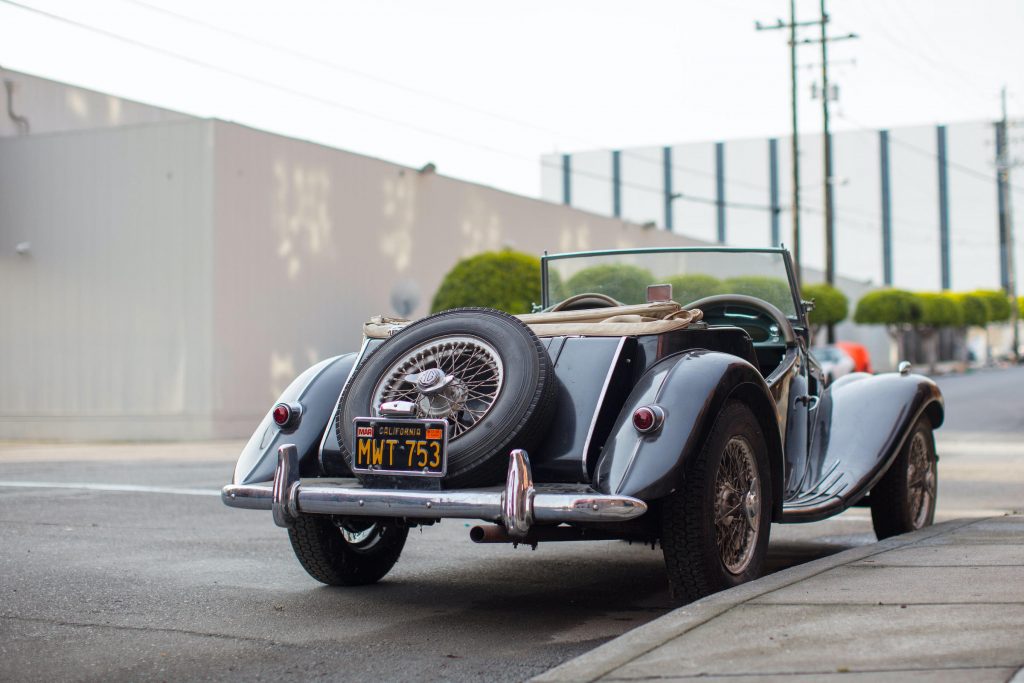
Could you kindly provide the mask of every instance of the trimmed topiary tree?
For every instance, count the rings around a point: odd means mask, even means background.
[[[808,314],[808,319],[811,326],[811,335],[812,343],[820,331],[822,326],[833,325],[843,321],[847,318],[849,311],[849,301],[845,294],[835,287],[825,283],[803,285],[801,294],[804,299],[814,302],[814,309]]]
[[[672,296],[675,301],[684,305],[705,297],[723,293],[723,283],[718,279],[712,276],[704,274],[681,274],[669,278],[663,281],[673,286]]]
[[[986,362],[991,365],[993,361],[991,343],[991,332],[987,324],[1004,322],[1010,319],[1012,313],[1009,298],[1002,290],[976,290],[972,294],[984,300],[988,311],[988,319],[985,327],[986,341]]]
[[[568,279],[564,287],[566,296],[589,292],[605,294],[625,304],[640,304],[646,302],[646,286],[657,283],[649,269],[627,264],[602,264],[583,269]]]
[[[988,323],[1009,321],[1011,314],[1010,302],[1005,293],[999,290],[977,290],[971,294],[984,300],[988,309]]]
[[[912,292],[896,289],[882,289],[867,293],[858,301],[854,314],[854,321],[859,324],[877,324],[884,325],[889,334],[897,342],[899,358],[905,358],[905,333],[921,322],[923,311],[919,298]]]
[[[985,327],[988,322],[988,306],[985,299],[972,293],[963,293],[956,295],[960,302],[963,312],[963,327]]]
[[[917,295],[922,307],[922,313],[921,320],[917,329],[923,340],[927,342],[930,373],[935,374],[938,351],[937,347],[939,330],[948,327],[963,327],[965,315],[963,306],[958,296],[950,293],[921,293]]]
[[[966,365],[969,361],[969,354],[968,333],[970,327],[978,327],[987,330],[988,316],[988,306],[985,299],[972,293],[961,293],[956,295],[960,302],[963,310],[963,324],[960,335],[963,353],[961,359]]]
[[[453,308],[475,306],[495,308],[513,314],[529,313],[532,304],[541,302],[540,259],[529,254],[506,249],[499,252],[485,252],[461,260],[446,274],[432,301],[431,311],[436,312]]]
[[[786,313],[792,313],[794,305],[789,283],[779,278],[763,276],[738,276],[723,280],[723,286],[724,292],[752,296],[771,303]]]

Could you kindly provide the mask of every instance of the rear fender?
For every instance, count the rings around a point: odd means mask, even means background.
[[[681,485],[687,464],[700,452],[717,416],[729,399],[738,399],[747,404],[760,423],[768,448],[774,515],[781,514],[783,459],[782,444],[773,400],[764,379],[749,362],[730,354],[698,349],[686,351],[666,357],[650,368],[634,387],[617,419],[597,465],[595,486],[601,492],[632,496],[648,501],[663,497],[674,491]],[[637,407],[655,403],[665,411],[665,420],[661,429],[650,435],[640,435],[632,425],[632,415]]]
[[[317,460],[320,441],[342,389],[356,362],[357,354],[352,353],[325,360],[309,368],[300,375],[285,389],[276,402],[299,403],[303,408],[296,426],[282,430],[275,424],[269,410],[244,448],[237,462],[232,480],[234,484],[247,484],[272,480],[277,462],[277,449],[285,443],[296,444],[300,457],[300,473],[305,476],[316,475],[320,469]]]

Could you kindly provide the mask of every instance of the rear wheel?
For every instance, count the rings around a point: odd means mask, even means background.
[[[937,461],[931,424],[926,416],[918,421],[903,447],[884,476],[872,490],[869,497],[873,527],[879,540],[930,526],[934,521],[937,487]]]
[[[733,401],[727,404],[719,415],[701,452],[687,470],[682,488],[665,499],[662,506],[661,537],[672,601],[685,603],[758,577],[763,571],[770,530],[771,492],[766,442],[757,420],[745,404]]]
[[[300,515],[289,529],[289,537],[296,556],[303,568],[316,580],[331,586],[354,586],[375,583],[385,576],[396,563],[407,539],[408,529],[393,522],[311,515]]]

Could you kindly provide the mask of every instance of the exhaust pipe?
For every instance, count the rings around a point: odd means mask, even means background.
[[[496,525],[478,525],[470,529],[470,539],[476,543],[510,543],[536,546],[540,542],[553,542],[599,540],[614,540],[623,538],[623,536],[595,530],[566,526],[536,526],[531,528],[525,536],[519,537],[511,536],[503,527]]]

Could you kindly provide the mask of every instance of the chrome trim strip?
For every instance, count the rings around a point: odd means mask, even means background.
[[[598,399],[582,452],[581,464],[583,480],[589,482],[589,476],[587,468],[587,459],[596,425],[611,379],[619,361],[627,337],[621,337],[612,359],[600,393]]]
[[[294,501],[299,513],[425,519],[458,518],[502,522],[502,489],[476,489],[449,491],[407,491],[366,489],[339,484],[316,484],[317,479],[306,479],[293,488]],[[569,493],[554,491],[547,494],[543,488],[537,490],[532,500],[533,522],[538,523],[577,522],[618,522],[636,518],[647,512],[647,504],[636,498],[587,492]],[[273,487],[271,481],[258,484],[224,486],[221,500],[230,507],[269,510],[273,502]]]
[[[338,410],[340,406],[340,397],[343,394],[356,370],[362,361],[370,339],[364,336],[362,345],[351,370],[343,385],[328,422],[317,451],[317,462],[322,464],[322,459],[324,446],[331,427],[335,422]]]

